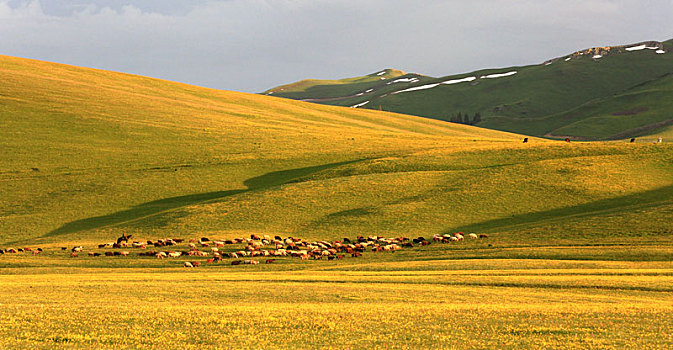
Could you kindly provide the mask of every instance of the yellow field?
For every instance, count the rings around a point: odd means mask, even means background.
[[[507,259],[503,260],[444,260],[427,263],[429,270],[403,271],[397,267],[410,268],[408,263],[392,262],[373,265],[388,271],[354,271],[318,263],[299,271],[270,270],[262,265],[233,269],[226,267],[197,270],[155,269],[133,269],[123,270],[75,268],[67,273],[0,275],[0,348],[106,347],[125,348],[387,348],[462,348],[466,349],[507,348],[569,349],[586,348],[632,348],[665,349],[673,346],[673,262],[588,262],[539,260],[535,262]]]

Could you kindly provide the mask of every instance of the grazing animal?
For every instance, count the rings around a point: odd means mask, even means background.
[[[631,138],[630,141],[630,143],[635,143],[636,139],[637,138]]]
[[[78,247],[73,247],[71,251],[77,253],[77,252],[81,252],[83,249],[83,247],[81,246],[76,246]]]
[[[489,237],[488,235],[484,234],[479,234],[479,239],[485,239]]]
[[[240,265],[242,261],[240,260],[233,260],[231,263],[231,265]]]
[[[267,264],[270,264],[275,262],[275,259],[269,259],[265,260],[266,265]]]
[[[78,257],[78,254],[75,252],[71,252],[70,257]]]
[[[525,137],[523,140],[523,143],[527,143],[529,139],[527,138],[529,137]]]
[[[127,236],[124,232],[121,237],[117,238],[116,244],[120,244],[122,241],[128,243],[128,241],[131,237],[132,239],[132,235]]]
[[[184,267],[192,268],[195,266],[190,262],[184,262]]]
[[[470,239],[477,239],[478,237],[478,235],[474,233],[469,233],[468,236]]]
[[[362,253],[358,252],[354,252],[353,254],[352,252],[352,257],[361,257],[362,255]]]

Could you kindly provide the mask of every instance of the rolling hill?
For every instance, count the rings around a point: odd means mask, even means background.
[[[416,74],[404,74],[372,82],[378,73],[359,78],[343,79],[337,85],[328,81],[298,87],[289,92],[280,87],[267,90],[264,94],[309,101],[317,103],[383,110],[449,121],[458,113],[467,114],[472,118],[478,112],[481,116],[480,127],[543,137],[591,140],[615,139],[656,134],[673,120],[670,113],[671,89],[670,75],[673,71],[673,39],[665,42],[649,41],[635,44],[585,49],[535,65],[482,70],[463,74],[434,78]],[[367,85],[352,85],[353,89],[344,94],[348,81],[358,81],[369,78]]]
[[[563,143],[534,139],[524,145],[519,135],[386,112],[326,106],[266,96],[214,90],[131,75],[2,56],[0,60],[0,126],[3,130],[0,181],[0,242],[34,242],[96,241],[124,231],[146,236],[207,233],[226,236],[254,233],[278,233],[308,237],[342,237],[360,233],[422,235],[458,230],[481,230],[487,232],[523,232],[532,241],[669,239],[670,209],[673,205],[672,151],[669,144]],[[518,235],[502,234],[503,241],[518,242]]]
[[[321,105],[267,96],[214,90],[120,73],[0,56],[0,313],[0,348],[129,348],[138,349],[309,348],[340,347],[376,349],[407,348],[623,348],[625,344],[648,349],[670,349],[671,317],[673,218],[673,143],[563,142],[534,138],[523,144],[521,135],[388,112]],[[458,231],[487,233],[489,237],[372,252],[370,247],[359,257],[347,254],[307,261],[296,257],[230,256],[247,248],[247,243],[221,245],[223,259],[216,262],[214,246],[197,245],[197,240],[247,238],[254,234],[332,241],[355,236],[417,237]],[[173,246],[103,246],[125,232],[134,242],[177,237],[185,241]],[[634,99],[656,100],[656,89],[643,85],[634,90]],[[600,107],[586,104],[583,110],[600,116]],[[170,249],[180,257],[157,258]],[[279,249],[268,243],[263,250]]]

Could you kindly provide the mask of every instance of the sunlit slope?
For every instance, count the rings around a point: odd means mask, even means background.
[[[26,240],[49,244],[100,242],[125,231],[139,237],[196,236],[239,236],[254,233],[290,235],[312,238],[337,238],[362,234],[424,236],[458,230],[491,233],[493,244],[545,244],[613,242],[670,242],[673,207],[673,150],[669,144],[585,143],[562,143],[533,139],[523,144],[519,135],[382,112],[325,106],[263,96],[212,90],[130,75],[3,57],[0,66],[1,125],[3,132],[1,161],[0,244]]]
[[[406,73],[402,71],[393,69],[386,69],[381,71],[363,76],[334,80],[307,79],[294,83],[284,85],[265,91],[264,94],[302,100],[302,96],[311,96],[311,99],[324,99],[341,98],[345,96],[349,96],[357,98],[357,94],[371,89],[372,91],[376,88],[384,84],[391,79],[405,75]]]
[[[219,198],[227,192],[273,185],[316,170],[311,167],[453,144],[464,139],[513,140],[519,136],[464,127],[457,127],[408,116],[323,106],[249,94],[212,90],[137,76],[8,57],[0,57],[0,126],[2,130],[0,160],[1,167],[0,242],[46,235],[52,232],[68,232],[99,226],[91,225],[56,231],[69,222],[110,214],[147,203],[143,209],[129,214],[124,220],[135,219],[167,209]],[[263,178],[246,186],[245,181],[274,171],[300,168],[309,169]],[[106,226],[122,219],[101,222]]]
[[[673,72],[673,41],[662,42],[647,42],[640,44],[587,49],[532,65],[483,70],[467,73],[436,78],[408,75],[381,82],[370,91],[362,89],[355,94],[344,95],[340,98],[315,99],[313,90],[307,89],[300,94],[280,95],[285,97],[310,100],[319,103],[391,111],[443,120],[449,120],[458,113],[469,114],[471,118],[478,112],[482,116],[478,125],[486,128],[539,136],[566,136],[590,140],[609,139],[615,135],[635,136],[638,128],[648,128],[664,119],[671,120],[668,101],[673,100],[670,89],[659,90],[659,95],[646,102],[650,112],[633,117],[624,116],[606,128],[604,119],[597,119],[595,115],[578,113],[576,109],[588,104],[593,104],[609,114],[616,113],[637,107],[627,99],[612,99],[616,95],[630,94],[642,85],[664,80]],[[334,85],[324,85],[322,89],[335,89]],[[334,90],[332,95],[339,94]]]

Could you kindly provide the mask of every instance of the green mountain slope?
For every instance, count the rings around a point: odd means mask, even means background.
[[[386,70],[360,77],[349,78],[338,80],[319,80],[313,79],[303,80],[298,82],[277,87],[266,91],[264,94],[269,95],[277,95],[283,97],[295,99],[303,99],[300,97],[309,94],[314,99],[319,100],[337,98],[341,98],[345,96],[352,96],[356,97],[358,93],[375,88],[385,81],[407,74],[401,71],[392,69],[384,69]]]
[[[392,113],[360,109],[348,109],[265,96],[207,89],[137,76],[0,56],[0,148],[0,245],[33,242],[44,246],[104,242],[124,231],[139,238],[216,236],[237,237],[253,233],[291,235],[309,238],[337,238],[361,234],[419,236],[465,229],[493,233],[496,244],[559,244],[570,242],[670,242],[673,207],[673,149],[670,144],[566,143],[533,138],[522,144],[520,135]]]
[[[435,78],[423,77],[417,81],[393,80],[377,85],[372,91],[360,90],[361,96],[345,95],[337,99],[338,93],[334,92],[330,100],[314,100],[313,91],[317,91],[318,87],[288,94],[279,93],[275,96],[309,100],[320,103],[392,111],[448,121],[458,113],[473,115],[478,112],[482,116],[481,127],[538,136],[566,136],[582,139],[605,139],[616,135],[633,136],[629,132],[670,118],[666,112],[671,97],[669,88],[664,87],[671,81],[666,78],[673,72],[673,40],[662,43],[654,42],[583,50],[536,65],[484,70],[458,75]],[[605,120],[597,119],[595,115],[572,114],[574,110],[585,105],[601,103],[603,112],[614,113],[632,109],[626,98],[612,99],[617,95],[626,95],[645,83],[653,87],[658,79],[664,79],[659,85],[659,97],[650,99],[648,106],[649,112],[627,120],[623,119],[606,130],[604,126]],[[321,91],[328,91],[336,86],[327,84],[319,86]],[[655,128],[649,128],[649,132],[656,132]]]

